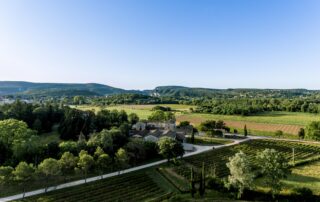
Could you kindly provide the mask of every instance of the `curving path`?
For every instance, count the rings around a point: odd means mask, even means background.
[[[81,185],[87,183],[96,181],[124,174],[155,166],[167,162],[167,160],[162,160],[155,162],[135,167],[103,175],[102,178],[99,176],[88,178],[87,177],[86,183],[84,179],[67,183],[61,184],[56,186],[52,186],[46,189],[45,188],[32,191],[28,192],[26,192],[24,196],[27,197],[33,196],[53,191],[76,186]],[[212,146],[207,146],[193,145],[195,149],[195,151],[187,153],[183,156],[186,157],[191,156],[218,148],[226,147],[234,145],[239,144],[242,142],[248,141],[252,139],[257,139],[260,137],[256,137],[252,136],[254,137],[249,137],[245,139],[237,140],[239,139],[229,139],[235,141],[232,143],[224,145]],[[16,195],[0,198],[0,202],[3,202],[16,200],[24,198],[22,193]]]

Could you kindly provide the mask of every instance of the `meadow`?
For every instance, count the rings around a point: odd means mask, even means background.
[[[230,128],[234,128],[240,131],[243,129],[244,125],[246,125],[250,132],[260,135],[272,136],[271,132],[272,133],[278,130],[282,130],[286,134],[296,135],[298,133],[299,129],[305,127],[309,123],[313,121],[320,121],[320,115],[307,113],[293,112],[268,112],[262,113],[255,115],[250,116],[228,115],[202,114],[204,113],[192,113],[189,108],[195,108],[195,106],[187,105],[172,104],[160,105],[162,106],[171,107],[175,114],[177,122],[185,121],[189,121],[194,125],[198,125],[202,122],[208,120],[221,120],[225,121]],[[104,108],[111,110],[124,110],[129,113],[136,113],[142,119],[147,119],[150,114],[152,113],[151,109],[157,105],[120,105],[114,106],[100,107],[88,105],[83,105],[79,106],[72,106],[82,110],[92,110],[96,112]]]

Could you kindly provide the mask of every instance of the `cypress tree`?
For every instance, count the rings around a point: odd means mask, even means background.
[[[194,172],[193,167],[191,167],[191,181],[190,179],[191,187],[191,195],[193,199],[194,197],[194,195],[196,191],[195,189],[195,185]]]
[[[202,166],[202,170],[200,180],[199,193],[201,197],[203,197],[205,193],[205,166],[203,161]]]
[[[245,124],[244,129],[244,136],[246,137],[248,135],[247,126]]]

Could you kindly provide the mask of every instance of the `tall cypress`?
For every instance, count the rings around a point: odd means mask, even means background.
[[[195,185],[194,172],[193,167],[191,167],[191,177],[190,184],[191,182],[190,187],[191,185],[190,189],[192,198],[194,198],[194,195],[196,191],[195,189]]]
[[[202,170],[200,180],[199,193],[201,197],[203,197],[205,193],[205,166],[203,161],[202,166]]]

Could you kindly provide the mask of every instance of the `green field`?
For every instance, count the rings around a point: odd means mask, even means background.
[[[194,107],[195,106],[188,105],[172,104],[168,104],[164,105],[160,104],[161,105],[120,105],[103,107],[88,105],[72,106],[70,107],[76,108],[82,110],[92,110],[95,112],[97,112],[103,109],[114,110],[125,110],[128,114],[131,113],[136,113],[140,118],[141,119],[147,119],[148,117],[152,112],[152,108],[156,106],[164,106],[169,107],[173,110],[175,111],[176,115],[178,115],[185,112],[188,112],[190,108]]]
[[[220,115],[210,114],[194,113],[190,113],[189,109],[195,107],[190,105],[168,104],[159,106],[166,106],[171,108],[176,111],[176,115],[179,119],[180,115],[181,117],[188,116],[196,122],[197,119],[203,119],[207,120],[209,119],[231,121],[240,121],[261,123],[274,124],[283,124],[304,126],[311,122],[316,120],[320,121],[320,115],[316,114],[296,112],[268,112],[262,113],[258,115],[247,116],[231,115]],[[124,110],[130,113],[135,112],[143,119],[147,118],[151,114],[151,110],[155,105],[119,105],[115,106],[109,106],[104,108],[111,110],[115,109],[118,110]],[[80,106],[72,106],[82,110],[93,110],[97,112],[102,109],[102,107],[84,105]]]
[[[302,187],[306,187],[312,190],[314,194],[320,195],[320,161],[318,161],[306,165],[300,166],[297,167],[292,169],[292,174],[288,176],[288,178],[287,179],[283,181],[285,186],[285,189],[291,189],[299,187],[302,188]]]
[[[240,132],[246,124],[249,131],[251,131],[253,135],[258,135],[273,136],[273,133],[278,130],[282,130],[286,134],[284,138],[297,138],[295,137],[290,137],[290,135],[297,135],[300,128],[305,127],[309,123],[313,121],[320,121],[320,115],[316,114],[293,112],[267,112],[256,115],[249,116],[229,115],[217,115],[213,114],[193,113],[189,110],[195,106],[188,105],[170,104],[160,105],[163,106],[171,107],[175,114],[177,122],[184,121],[189,121],[194,125],[198,125],[202,122],[208,120],[221,120],[225,121],[227,125],[231,128],[238,129]],[[150,114],[152,113],[151,109],[157,105],[119,105],[115,106],[110,106],[104,107],[105,109],[114,110],[124,110],[128,113],[136,113],[142,119],[147,119]],[[95,106],[88,105],[83,105],[79,106],[72,106],[72,107],[83,110],[92,110],[97,112],[103,108]]]

